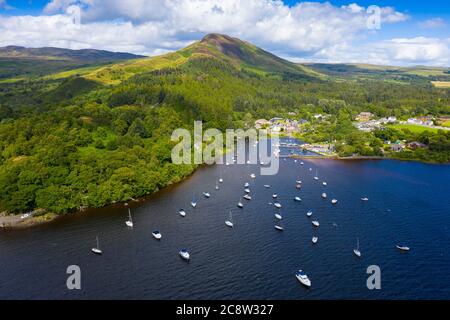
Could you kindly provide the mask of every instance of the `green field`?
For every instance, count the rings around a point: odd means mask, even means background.
[[[426,131],[437,133],[439,129],[426,127],[418,125],[410,124],[397,124],[390,126],[390,127],[401,130],[403,129],[407,129],[414,133],[420,133]]]

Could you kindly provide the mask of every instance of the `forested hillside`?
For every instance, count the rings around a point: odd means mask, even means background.
[[[367,138],[359,134],[351,124],[352,117],[361,111],[370,111],[380,116],[395,115],[399,117],[430,114],[450,114],[450,90],[435,88],[428,83],[398,83],[369,78],[338,81],[316,70],[288,62],[243,41],[220,35],[209,35],[202,40],[180,51],[159,57],[128,61],[81,72],[75,70],[66,76],[50,74],[44,77],[5,82],[0,83],[0,211],[18,213],[40,208],[57,213],[66,213],[84,206],[96,207],[148,194],[184,178],[194,170],[194,166],[180,166],[171,164],[170,153],[173,144],[169,139],[174,128],[191,128],[194,120],[202,120],[205,126],[222,129],[251,127],[257,118],[283,116],[296,111],[297,118],[310,119],[316,113],[331,114],[333,123],[311,135],[326,135],[328,139],[341,140],[353,135],[356,144]],[[449,134],[441,136],[443,145],[449,145]]]

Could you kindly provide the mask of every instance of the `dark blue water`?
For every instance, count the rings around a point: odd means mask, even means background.
[[[12,299],[21,298],[41,299],[45,298],[202,299],[450,299],[450,166],[394,161],[342,161],[307,159],[304,166],[289,159],[281,162],[280,173],[275,176],[259,176],[257,166],[241,165],[206,167],[198,170],[191,178],[144,201],[130,203],[135,227],[131,230],[126,228],[127,211],[123,204],[69,216],[49,224],[26,230],[0,232],[0,298]],[[66,287],[66,269],[68,265],[80,265],[82,290],[69,291]],[[381,290],[368,290],[366,286],[368,265],[378,265],[381,269]],[[284,232],[275,231],[274,208],[269,204],[273,191],[278,193],[282,208]],[[236,203],[243,194],[243,183],[251,182],[253,200],[245,203],[243,211],[236,208]],[[312,288],[308,290],[300,285],[293,275],[301,267],[312,280]],[[97,233],[100,238],[103,256],[95,256],[91,252]],[[191,263],[184,263],[177,252],[184,247],[191,251]],[[322,226],[315,231],[306,213],[310,208]],[[229,209],[233,209],[235,228],[231,230],[224,225]],[[225,180],[219,191],[213,190],[221,169]],[[361,260],[353,256],[356,238],[360,238]],[[161,242],[154,240],[150,233],[155,229],[159,229],[164,236]],[[401,253],[394,246],[399,243],[411,246],[411,252]],[[193,193],[197,195],[198,207],[194,211],[189,205]],[[328,187],[312,179],[317,168],[321,181],[327,181]],[[180,207],[187,211],[187,218],[180,217],[177,212]],[[304,181],[300,191],[294,187],[297,179]],[[204,191],[210,191],[211,199],[205,199],[200,195]],[[311,244],[313,234],[319,237],[318,245]],[[302,204],[292,201],[297,194],[303,199]],[[336,207],[330,204],[332,197],[340,200]],[[322,200],[320,194],[325,191],[329,200]],[[369,203],[360,201],[363,196],[370,197]],[[248,176],[254,172],[258,177],[253,180]],[[264,189],[263,184],[270,184],[273,189]]]

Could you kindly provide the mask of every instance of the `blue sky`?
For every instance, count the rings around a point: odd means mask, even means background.
[[[382,64],[409,65],[423,64],[448,66],[450,62],[450,1],[434,0],[421,1],[393,0],[357,0],[353,1],[337,0],[304,2],[292,0],[284,0],[282,6],[270,0],[127,0],[0,0],[0,46],[11,44],[29,46],[58,46],[72,48],[96,48],[117,51],[126,51],[143,54],[154,55],[178,49],[196,40],[204,34],[211,32],[221,32],[244,39],[286,58],[297,61],[342,62],[360,62]],[[368,15],[366,8],[377,4],[382,10],[380,30],[370,30],[365,26]],[[71,22],[78,6],[82,23],[74,27]]]

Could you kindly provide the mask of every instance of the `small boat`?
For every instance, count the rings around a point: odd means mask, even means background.
[[[297,184],[296,187],[296,189],[301,189],[302,185],[301,184]]]
[[[300,197],[296,196],[294,199],[294,201],[299,202],[301,202],[302,201]]]
[[[361,201],[367,202],[368,200],[369,202],[369,198],[365,197],[360,199],[362,200]]]
[[[237,202],[237,207],[242,209],[243,208],[243,204],[241,200],[239,200],[238,204]]]
[[[250,176],[253,180],[254,178],[255,180],[256,176],[255,174],[251,174]]]
[[[152,232],[152,236],[157,240],[161,240],[162,236],[160,232],[156,230]]]
[[[361,257],[361,253],[359,247],[359,238],[357,238],[357,248],[353,250],[354,254],[359,258]]]
[[[282,220],[282,218],[281,214],[276,213],[275,216],[276,219],[281,220]]]
[[[327,194],[326,193],[322,193],[322,195],[321,195],[323,199],[326,199],[327,198]]]
[[[307,217],[311,217],[313,214],[313,212],[312,211],[308,211],[307,213]]]
[[[271,186],[269,185],[264,185],[265,188],[271,188]]]
[[[337,199],[334,199],[330,202],[334,205],[335,204],[337,204],[338,200]]]
[[[131,213],[130,209],[128,209],[129,217],[129,219],[125,222],[128,227],[133,228],[133,223],[131,215]]]
[[[206,198],[210,198],[210,193],[206,192],[203,192],[204,197]]]
[[[280,225],[276,224],[275,227],[276,230],[280,231],[284,231],[284,228]]]
[[[316,181],[319,180],[318,173],[316,169],[316,173],[314,177],[314,181],[315,179]]]
[[[275,202],[274,205],[274,206],[279,209],[283,206],[278,202]]]
[[[196,200],[195,202],[195,198],[193,195],[193,198],[191,202],[191,206],[194,208],[196,208],[197,204]]]
[[[245,190],[244,188],[245,193],[247,193],[247,194],[251,192],[250,189],[246,188]]]
[[[274,199],[275,199],[279,196],[277,194],[273,194],[272,197]]]
[[[248,188],[250,185],[248,182],[244,184],[244,188]]]
[[[309,171],[312,171],[312,168],[309,168]]]
[[[190,255],[187,249],[181,249],[179,252],[180,257],[185,260],[188,261],[190,260]]]
[[[219,190],[219,186],[218,183],[216,183],[215,190]]]
[[[91,250],[94,254],[101,255],[102,255],[102,250],[100,248],[98,236],[96,238],[96,247],[91,249]]]
[[[312,221],[312,225],[315,227],[319,227],[320,225],[318,221]]]
[[[311,287],[311,282],[307,275],[301,270],[299,270],[295,275],[298,280],[302,284],[307,287]]]
[[[318,242],[318,237],[312,237],[312,243],[315,244]]]
[[[300,165],[304,165],[304,162],[301,162]]]
[[[219,180],[219,183],[223,183],[223,179],[221,177]]]
[[[181,209],[177,212],[183,217],[185,217],[186,216],[186,212],[182,209]]]
[[[327,182],[323,182],[322,184],[323,186],[327,186]]]
[[[410,248],[406,246],[400,245],[396,245],[396,248],[400,250],[400,251],[404,251],[405,252],[410,251]]]
[[[301,180],[297,180],[296,183],[296,184],[300,184],[301,186],[302,182]]]
[[[233,228],[234,224],[233,223],[232,214],[231,210],[229,214],[229,219],[225,221],[226,226],[231,227],[229,228]]]
[[[242,197],[247,200],[252,200],[251,196],[247,194]]]

